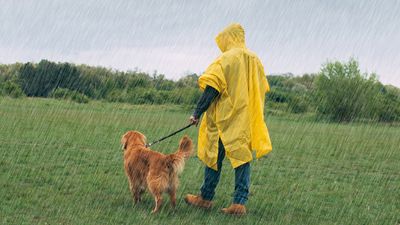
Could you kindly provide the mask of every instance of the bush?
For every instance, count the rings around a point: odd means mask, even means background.
[[[174,104],[180,104],[193,105],[197,103],[201,95],[202,94],[198,88],[180,88],[182,89],[177,89],[171,92],[170,101]]]
[[[5,82],[2,88],[2,92],[4,96],[5,95],[9,96],[13,98],[17,98],[25,96],[22,90],[19,85],[9,80]]]
[[[153,89],[139,88],[138,88],[131,91],[127,94],[127,102],[134,104],[154,104],[159,101],[158,94],[157,96],[157,91]]]
[[[377,96],[375,100],[376,100],[374,107],[374,111],[373,111],[377,120],[382,122],[386,122],[399,121],[400,119],[400,96],[395,95],[394,93],[386,92],[386,90],[378,95]]]
[[[107,94],[106,99],[107,101],[112,102],[128,102],[128,97],[125,91],[119,90],[114,90]]]
[[[270,101],[266,101],[265,104],[264,110],[267,111],[271,112],[274,111],[287,112],[289,107],[288,104],[289,103],[283,103]]]
[[[289,108],[291,112],[296,113],[303,113],[307,112],[308,108],[308,104],[304,98],[302,97],[291,97],[289,101]]]
[[[201,93],[197,88],[184,88],[171,90],[158,90],[146,88],[136,88],[128,93],[127,96],[126,101],[133,104],[180,104],[191,105],[196,104],[200,97]]]
[[[358,62],[352,59],[348,63],[334,62],[325,64],[316,80],[315,101],[317,105],[317,111],[320,115],[324,115],[333,121],[342,122],[346,122],[369,115],[375,102],[373,100],[378,92],[378,82],[377,82],[374,74],[361,74],[358,67]]]
[[[288,92],[287,91],[283,91],[279,89],[274,87],[275,88],[271,88],[271,90],[267,95],[267,100],[270,101],[277,102],[281,103],[288,102],[290,97]]]
[[[81,93],[74,91],[72,95],[71,96],[71,100],[78,103],[85,103],[85,104],[89,102],[89,98],[85,95]]]
[[[386,122],[399,121],[400,119],[400,107],[394,107],[390,104],[386,104],[385,103],[379,112],[378,116],[378,120],[382,122]]]
[[[71,100],[78,103],[87,103],[89,102],[89,98],[85,95],[81,93],[76,91],[72,91],[68,89],[61,88],[57,88],[52,91],[49,96],[50,96],[57,99],[64,99]]]
[[[50,97],[58,99],[68,99],[70,97],[71,93],[71,91],[67,89],[61,88],[56,88],[58,89],[55,89],[50,93]]]

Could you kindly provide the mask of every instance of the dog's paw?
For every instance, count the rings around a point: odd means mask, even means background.
[[[151,212],[151,214],[157,214],[159,210],[157,209],[153,209]]]

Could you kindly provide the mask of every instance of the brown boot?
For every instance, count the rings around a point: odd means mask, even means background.
[[[211,208],[213,204],[212,201],[205,200],[200,196],[199,196],[188,194],[184,199],[187,204],[195,206],[202,208],[209,209]]]
[[[231,206],[227,208],[223,208],[222,211],[222,212],[226,214],[241,215],[245,215],[246,213],[246,207],[244,205],[240,204],[231,204]]]

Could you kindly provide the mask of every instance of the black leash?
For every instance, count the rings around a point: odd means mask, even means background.
[[[146,144],[146,147],[149,147],[168,138],[175,135],[176,134],[188,128],[193,125],[195,124],[192,123],[188,125],[168,135],[156,141]]]

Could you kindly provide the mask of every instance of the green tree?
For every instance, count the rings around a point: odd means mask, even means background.
[[[369,110],[371,110],[371,105],[375,104],[374,98],[378,92],[376,76],[373,74],[361,74],[357,61],[351,58],[348,63],[334,62],[329,62],[322,67],[321,71],[316,79],[316,83],[315,100],[317,104],[317,112],[321,115],[326,115],[332,120],[342,122],[351,121],[357,118],[361,118],[367,115]]]
[[[32,96],[45,97],[56,88],[60,81],[60,67],[56,63],[45,60],[41,60],[35,68],[31,63],[27,63],[21,67],[19,79],[20,80],[22,89],[27,96]]]

